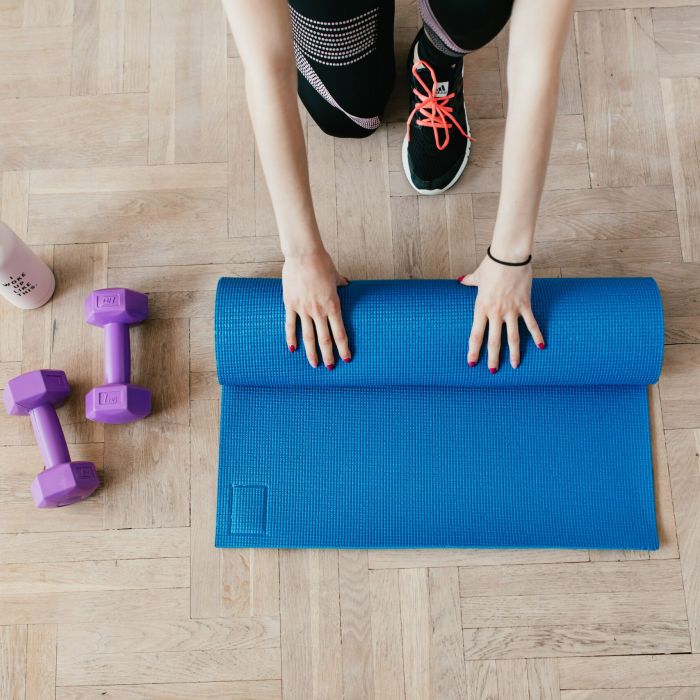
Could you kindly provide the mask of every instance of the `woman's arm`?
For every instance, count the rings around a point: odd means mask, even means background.
[[[573,12],[574,0],[515,0],[511,21],[507,73],[509,102],[505,133],[501,191],[491,247],[492,254],[500,260],[515,262],[526,260],[532,251],[536,221],[549,157],[559,90],[561,56],[566,42]],[[502,324],[506,323],[511,365],[516,368],[520,361],[518,318],[522,316],[536,344],[543,349],[544,340],[531,311],[530,299],[532,275],[531,265],[520,267],[503,266],[486,257],[473,274],[465,277],[461,283],[479,287],[470,342],[468,358],[471,364],[477,361],[488,321],[488,366],[494,372],[499,363]]]
[[[311,198],[306,151],[297,102],[297,80],[288,3],[284,0],[222,0],[244,66],[246,94],[257,145],[271,198],[285,258],[283,277],[287,343],[292,351],[297,345],[296,332],[297,316],[301,322],[306,353],[310,364],[318,366],[316,339],[321,347],[323,362],[329,367],[334,365],[333,340],[343,360],[350,360],[350,351],[340,311],[336,285],[347,283],[337,272],[333,262],[323,246]]]

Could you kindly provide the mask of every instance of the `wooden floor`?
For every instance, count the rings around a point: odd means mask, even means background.
[[[661,382],[650,391],[661,548],[658,552],[542,551],[215,551],[213,541],[219,396],[213,354],[213,289],[221,275],[279,276],[282,256],[246,113],[241,63],[227,31],[219,0],[0,0],[0,214],[54,268],[59,288],[51,305],[24,314],[2,305],[0,325],[0,381],[39,366],[65,369],[75,390],[60,414],[75,457],[96,461],[106,487],[83,504],[53,512],[36,512],[28,488],[41,463],[27,420],[0,417],[0,699],[200,699],[469,698],[647,700],[700,699],[700,5],[668,0],[581,0],[564,60],[560,107],[534,259],[538,275],[654,275],[662,287],[667,318],[665,366]],[[417,197],[404,180],[398,148],[404,132],[405,90],[401,78],[385,126],[367,140],[332,140],[303,116],[318,215],[327,246],[349,278],[455,277],[470,270],[486,249],[496,213],[504,123],[506,36],[466,60],[465,85],[475,142],[469,168],[447,196]],[[155,389],[155,414],[129,427],[86,423],[82,395],[101,380],[102,333],[83,322],[81,301],[94,287],[126,285],[150,293],[150,322],[134,331],[135,380]],[[418,26],[415,6],[405,0],[396,8],[398,62]]]

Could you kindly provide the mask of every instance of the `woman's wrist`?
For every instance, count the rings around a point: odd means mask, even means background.
[[[525,260],[532,254],[533,240],[533,236],[528,230],[521,230],[510,233],[502,232],[495,229],[490,248],[491,252],[494,257],[509,262],[520,262]]]

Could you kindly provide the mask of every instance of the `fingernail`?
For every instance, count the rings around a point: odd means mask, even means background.
[[[542,350],[543,348],[544,350],[545,346],[544,342],[542,342],[537,344],[537,347]]]
[[[469,367],[474,367],[476,364],[477,363],[473,361],[469,361]]]
[[[493,367],[490,367],[489,370],[491,374],[495,374],[497,372],[497,368]]]
[[[335,369],[335,364],[330,364],[326,365],[327,369],[331,371]]]
[[[346,357],[348,358],[343,358],[343,360],[345,363],[349,363],[351,361],[351,357]]]
[[[519,365],[518,363],[511,363],[511,365],[513,369],[517,369]]]
[[[296,348],[294,345],[290,345],[289,348],[290,352],[295,352]]]
[[[464,275],[460,277],[456,280],[461,283],[466,275]]]

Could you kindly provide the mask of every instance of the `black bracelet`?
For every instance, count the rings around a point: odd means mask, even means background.
[[[524,266],[530,263],[532,259],[532,255],[529,255],[525,261],[521,262],[512,262],[504,261],[494,257],[492,254],[489,246],[487,249],[487,254],[490,259],[499,264],[507,266]]]

